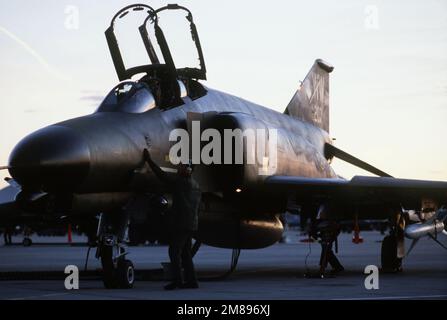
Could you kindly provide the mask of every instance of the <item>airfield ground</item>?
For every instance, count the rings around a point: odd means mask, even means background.
[[[53,242],[63,242],[66,238],[34,238],[34,242],[40,242],[30,248],[17,245],[6,247],[0,241],[0,299],[253,299],[447,299],[447,252],[431,240],[422,239],[404,263],[404,272],[399,274],[379,274],[379,290],[366,290],[364,284],[365,277],[364,268],[368,265],[380,265],[380,247],[383,236],[376,232],[363,232],[364,244],[352,244],[350,234],[341,234],[339,241],[339,256],[347,271],[335,278],[317,279],[307,279],[302,276],[306,272],[305,257],[310,252],[307,263],[311,269],[316,270],[319,257],[319,245],[299,242],[298,232],[288,231],[286,243],[280,243],[268,248],[257,250],[246,250],[241,252],[238,268],[232,275],[224,280],[201,281],[199,290],[180,290],[169,292],[163,290],[164,280],[137,280],[134,288],[129,290],[108,290],[103,288],[102,282],[95,273],[100,266],[92,251],[89,261],[90,276],[81,277],[79,290],[66,290],[64,286],[64,270],[67,265],[77,265],[81,271],[84,266],[87,247],[79,246],[58,245]],[[203,246],[195,258],[195,262],[199,277],[206,278],[222,274],[228,270],[231,257],[231,250],[220,249]],[[129,258],[133,261],[137,270],[160,269],[160,263],[168,261],[166,246],[141,246],[130,248]],[[43,271],[49,272],[58,279],[44,280],[39,274]],[[16,272],[13,277],[9,277],[10,272]],[[36,279],[31,279],[29,275],[36,275]],[[75,241],[83,240],[75,237]],[[19,242],[20,238],[12,239]]]

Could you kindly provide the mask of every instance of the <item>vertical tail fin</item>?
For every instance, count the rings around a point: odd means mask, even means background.
[[[288,105],[284,113],[319,127],[329,132],[329,74],[333,71],[334,67],[320,59],[317,59],[299,88]]]

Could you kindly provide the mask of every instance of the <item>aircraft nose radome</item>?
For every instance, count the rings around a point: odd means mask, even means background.
[[[82,182],[88,172],[90,164],[90,151],[87,143],[84,138],[75,131],[69,128],[55,125],[44,128],[31,134],[18,143],[12,152],[9,159],[10,173],[15,180],[23,186],[42,189],[63,188],[71,188]]]

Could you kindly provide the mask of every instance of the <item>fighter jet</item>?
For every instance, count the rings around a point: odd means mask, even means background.
[[[290,202],[299,205],[301,214],[315,217],[321,205],[330,204],[329,218],[340,220],[389,218],[391,231],[382,244],[382,268],[394,270],[400,269],[405,222],[403,210],[420,210],[423,199],[430,199],[435,211],[447,203],[447,182],[398,179],[334,146],[329,130],[329,76],[334,67],[321,59],[317,59],[282,113],[205,86],[207,72],[197,29],[191,12],[186,8],[175,4],[155,9],[141,3],[122,8],[113,18],[105,34],[119,81],[93,114],[57,123],[34,132],[18,143],[11,153],[7,167],[13,180],[21,189],[15,200],[18,207],[46,215],[90,218],[100,213],[97,237],[97,257],[101,259],[106,288],[131,288],[134,280],[133,263],[126,258],[125,242],[131,207],[133,211],[144,210],[162,212],[169,201],[169,191],[143,163],[143,151],[148,148],[154,161],[167,173],[175,174],[178,162],[191,161],[195,164],[194,175],[203,192],[196,242],[208,245],[239,250],[263,248],[272,245],[282,238],[283,226],[278,215],[286,211]],[[199,66],[177,66],[160,23],[160,16],[171,10],[185,13],[197,53]],[[136,13],[145,15],[138,31],[146,48],[149,64],[126,68],[115,33],[115,24]],[[339,177],[331,166],[331,160],[337,157],[378,176],[356,176],[350,180]],[[185,154],[173,152],[181,139],[181,132],[188,133],[190,149]],[[230,140],[219,144],[217,140],[229,133]],[[256,136],[255,142],[245,133],[251,130]],[[213,161],[201,159],[203,154],[208,155]],[[263,139],[258,139],[257,132],[265,133]],[[148,197],[158,201],[139,201]]]

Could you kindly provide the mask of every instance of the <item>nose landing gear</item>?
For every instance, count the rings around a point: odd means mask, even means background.
[[[135,277],[134,267],[131,261],[126,259],[127,252],[124,242],[127,237],[129,222],[129,216],[124,212],[117,212],[113,213],[102,213],[98,225],[98,245],[96,257],[100,258],[103,270],[103,278],[104,286],[109,289],[119,288],[124,289],[132,288],[134,283]]]

